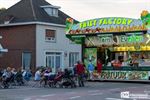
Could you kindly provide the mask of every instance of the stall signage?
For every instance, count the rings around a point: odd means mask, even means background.
[[[149,38],[145,38],[144,39],[144,35],[129,35],[131,36],[125,35],[121,35],[119,36],[97,36],[99,37],[94,36],[90,37],[86,37],[85,42],[86,45],[89,46],[99,46],[105,44],[105,45],[120,44],[125,44],[140,43],[145,43],[145,41],[148,41],[146,43],[149,43],[150,41],[150,37],[150,35],[145,35],[148,37],[149,37]]]
[[[112,37],[101,37],[100,38],[99,37],[100,43],[105,44],[113,42],[112,41]]]
[[[94,36],[92,37],[86,37],[85,42],[86,45],[89,46],[99,46],[104,44],[107,45],[111,45],[115,42],[113,42],[113,37],[111,36],[100,36],[98,37]]]
[[[101,18],[103,19],[95,20],[97,19],[86,21],[79,23],[80,25],[81,30],[83,28],[85,28],[90,27],[98,25],[100,26],[103,25],[129,25],[134,21],[132,19],[120,18]]]
[[[118,40],[122,43],[136,43],[134,42],[138,43],[143,42],[144,38],[143,35],[133,35],[129,36],[123,35],[124,36],[120,36],[120,40]]]
[[[101,18],[93,19],[81,22],[77,24],[73,24],[73,20],[69,20],[69,18],[66,23],[66,33],[69,34],[90,34],[99,33],[116,32],[120,32],[137,31],[143,31],[148,29],[146,28],[145,24],[143,24],[142,20],[138,19],[127,18],[119,17],[107,17],[105,18]]]

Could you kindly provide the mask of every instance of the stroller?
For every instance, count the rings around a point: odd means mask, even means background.
[[[2,79],[2,84],[1,84],[3,88],[9,88],[10,86],[14,81],[14,76],[12,74],[8,77],[7,75],[2,75],[1,81]]]
[[[63,87],[68,88],[68,87],[75,88],[76,88],[76,83],[74,79],[74,75],[70,74],[73,72],[69,71],[71,70],[65,69],[64,74],[62,80],[62,82],[60,86],[63,88]]]
[[[18,71],[20,72],[17,72],[16,76],[15,74],[15,79],[16,85],[20,85],[18,86],[24,85],[23,76],[22,77],[22,72]]]
[[[51,75],[49,78],[48,83],[49,87],[55,87],[59,86],[60,87],[62,82],[63,74],[60,74],[56,75]]]

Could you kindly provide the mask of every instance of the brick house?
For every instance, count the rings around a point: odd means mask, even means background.
[[[54,72],[55,72],[58,67],[59,69],[59,67],[64,69],[66,67],[73,66],[76,61],[81,59],[81,46],[73,43],[68,40],[65,36],[65,21],[69,16],[62,12],[58,6],[54,6],[50,4],[44,0],[22,0],[9,8],[4,12],[0,14],[0,34],[3,38],[4,39],[0,39],[0,42],[3,46],[3,48],[7,48],[8,52],[3,54],[0,58],[0,68],[5,68],[9,66],[11,67],[29,69],[29,68],[35,71],[36,67],[44,66],[48,66],[52,67]]]

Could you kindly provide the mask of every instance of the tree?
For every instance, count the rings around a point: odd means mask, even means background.
[[[0,13],[1,13],[7,9],[5,8],[0,8]]]

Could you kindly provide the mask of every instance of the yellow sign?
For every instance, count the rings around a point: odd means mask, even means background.
[[[102,18],[104,19],[95,20],[97,19],[93,20],[85,21],[80,23],[80,28],[83,28],[95,26],[98,24],[99,26],[102,25],[129,25],[134,21],[132,19],[120,18]]]

